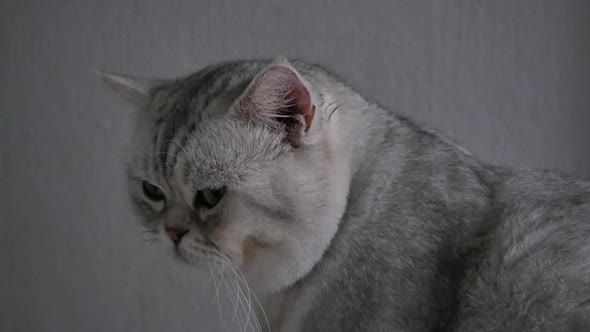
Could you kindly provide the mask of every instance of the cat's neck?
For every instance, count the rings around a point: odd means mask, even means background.
[[[345,154],[344,158],[348,161],[351,177],[351,181],[361,173],[366,174],[373,165],[371,160],[380,158],[384,151],[394,148],[391,140],[411,129],[404,126],[400,121],[398,117],[374,104],[369,103],[353,91],[339,90],[335,92],[327,92],[326,95],[335,100],[339,107],[333,112],[333,106],[324,111],[331,115],[329,121],[329,129],[336,144],[340,147],[340,151]]]

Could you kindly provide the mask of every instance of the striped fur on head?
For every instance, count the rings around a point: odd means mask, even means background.
[[[182,78],[148,83],[139,88],[131,83],[136,80],[109,75],[104,77],[116,91],[133,92],[134,103],[142,108],[137,114],[136,130],[129,168],[130,195],[147,228],[159,237],[166,246],[175,248],[174,244],[166,238],[165,227],[188,231],[173,251],[189,261],[214,261],[216,256],[227,257],[242,270],[251,286],[259,292],[272,292],[287,287],[307,273],[319,259],[336,231],[338,221],[344,210],[348,188],[348,163],[339,155],[340,147],[334,140],[334,129],[329,126],[326,93],[320,85],[313,85],[307,80],[315,76],[315,69],[303,64],[292,65],[285,58],[275,61],[239,61],[214,65]],[[214,208],[206,210],[194,207],[194,201],[199,191],[225,189],[224,197]],[[146,182],[160,189],[165,197],[164,202],[152,202],[143,191]]]

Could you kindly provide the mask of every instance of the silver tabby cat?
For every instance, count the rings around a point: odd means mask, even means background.
[[[271,61],[240,61],[217,64],[177,80],[148,80],[116,75],[102,75],[109,85],[138,107],[133,153],[129,165],[129,189],[132,202],[149,232],[165,240],[166,249],[192,265],[232,266],[225,272],[248,284],[261,303],[255,325],[263,330],[286,331],[590,331],[590,183],[548,172],[514,170],[483,164],[449,141],[369,102],[319,66],[282,59]]]

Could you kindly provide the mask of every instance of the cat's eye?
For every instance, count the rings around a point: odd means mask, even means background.
[[[205,208],[210,209],[216,206],[221,200],[225,193],[226,189],[225,187],[214,189],[207,189],[201,190],[196,193],[193,205],[195,209],[201,208]]]
[[[157,202],[163,201],[165,198],[165,196],[161,189],[154,185],[146,181],[142,181],[142,188],[145,195],[147,197],[151,200]]]

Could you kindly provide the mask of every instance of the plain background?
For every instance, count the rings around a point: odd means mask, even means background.
[[[183,1],[35,1],[13,0],[0,3],[0,185],[0,331],[219,331],[219,317],[206,275],[179,265],[152,246],[146,244],[128,206],[121,160],[129,137],[131,108],[118,100],[90,73],[95,69],[159,77],[179,76],[220,60],[286,55],[321,63],[336,72],[369,99],[445,133],[479,157],[492,163],[521,167],[550,168],[590,178],[590,1],[521,0],[469,1]]]

